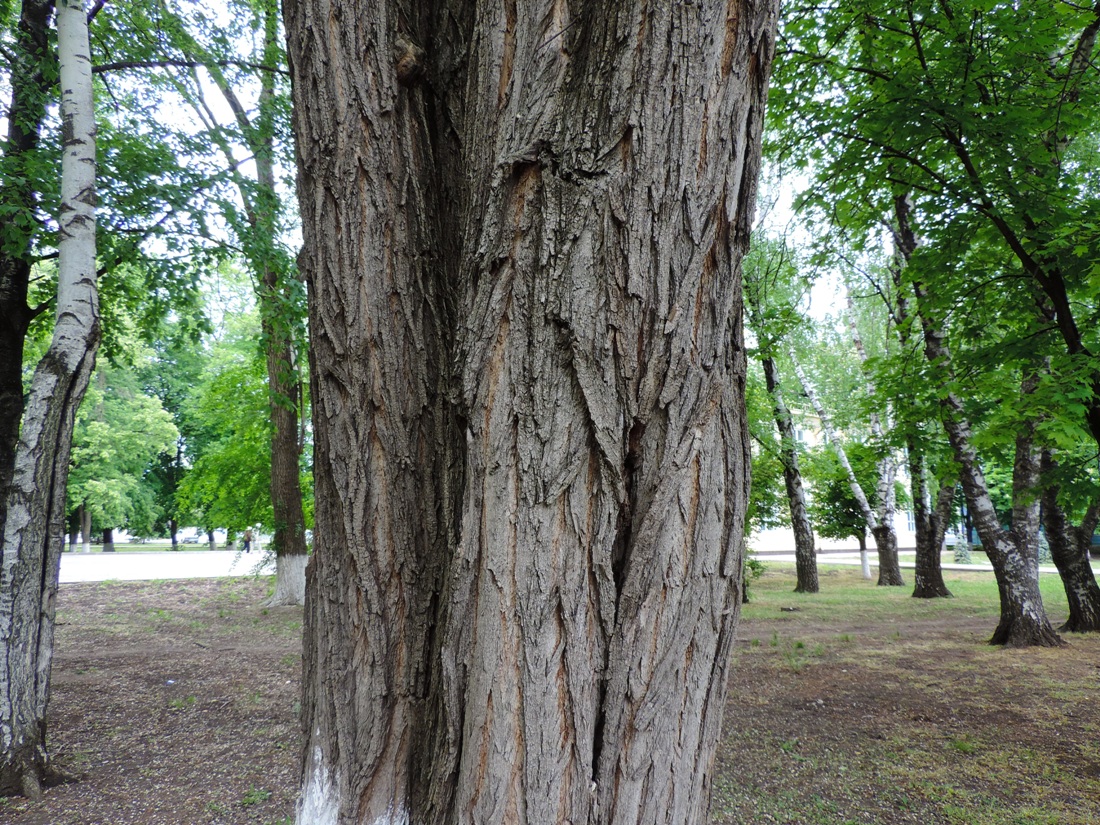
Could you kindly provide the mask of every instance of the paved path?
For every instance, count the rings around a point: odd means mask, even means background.
[[[188,550],[182,551],[99,553],[64,553],[61,560],[60,583],[88,582],[112,580],[127,581],[165,579],[211,578],[275,573],[273,562],[257,571],[256,566],[262,557],[259,553],[244,554],[233,551]],[[818,564],[860,565],[859,552],[852,553],[843,552],[818,554]],[[992,566],[985,562],[964,565],[944,562],[943,569],[975,572],[992,571]],[[754,555],[762,561],[795,562],[794,553],[761,553]],[[1039,568],[1041,573],[1057,574],[1056,567],[1044,565]],[[911,569],[915,566],[912,561],[901,560],[900,567]],[[871,565],[877,566],[876,554],[871,551]],[[1093,566],[1100,575],[1100,561],[1094,560]]]
[[[858,552],[835,552],[821,553],[817,555],[817,564],[834,564],[859,566],[861,563],[860,556]],[[945,562],[941,564],[943,570],[970,572],[993,572],[992,565],[985,561],[968,564],[960,564]],[[766,552],[749,554],[761,561],[777,561],[795,563],[794,553],[782,553]],[[1039,573],[1058,574],[1056,566],[1043,564],[1039,568]],[[900,567],[904,569],[915,569],[915,562],[903,558],[900,562]],[[871,567],[877,567],[877,552],[872,549],[869,553]],[[1092,564],[1095,572],[1100,576],[1100,560],[1093,559]]]
[[[66,583],[117,580],[139,580],[209,578],[252,575],[262,556],[258,553],[245,554],[232,551],[193,550],[189,551],[95,553],[62,553],[59,582]],[[274,564],[258,571],[265,574],[274,573]]]

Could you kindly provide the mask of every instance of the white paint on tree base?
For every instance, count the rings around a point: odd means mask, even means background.
[[[333,782],[325,765],[322,751],[319,746],[314,747],[298,807],[297,825],[336,825],[338,820],[338,803],[336,789],[339,780]],[[315,735],[320,736],[320,730]]]
[[[305,590],[305,573],[308,560],[308,556],[295,554],[276,557],[276,585],[274,595],[265,603],[268,607],[299,605],[304,604]]]

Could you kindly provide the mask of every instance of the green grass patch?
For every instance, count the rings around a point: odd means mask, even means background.
[[[1100,634],[1074,635],[1060,648],[1007,649],[987,644],[999,620],[999,598],[991,571],[944,571],[953,599],[912,599],[912,572],[904,587],[882,587],[861,578],[858,566],[821,565],[819,594],[795,594],[794,565],[770,563],[753,585],[753,602],[744,605],[711,813],[714,825],[753,822],[842,825],[848,823],[928,822],[979,825],[1095,825],[1100,789],[1100,756],[1095,746],[1100,726],[1089,710],[1100,698],[1095,666],[1100,659]],[[1052,624],[1061,624],[1067,608],[1058,576],[1042,576],[1040,585]]]

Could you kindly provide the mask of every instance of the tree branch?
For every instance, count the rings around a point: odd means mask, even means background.
[[[280,68],[244,61],[227,60],[223,61],[209,61],[174,59],[164,59],[147,61],[119,61],[93,66],[93,74],[100,74],[117,71],[125,71],[141,69],[164,68],[207,68],[216,67],[221,68],[234,67],[266,72],[290,77],[289,71]]]

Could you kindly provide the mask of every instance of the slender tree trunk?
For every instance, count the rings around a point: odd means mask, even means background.
[[[213,551],[217,550],[216,543],[216,539],[214,531],[211,529],[207,529],[207,538],[208,550]]]
[[[1052,557],[1060,575],[1067,598],[1069,613],[1068,621],[1058,629],[1064,632],[1100,632],[1100,590],[1089,557],[1092,536],[1100,519],[1100,502],[1094,502],[1087,512],[1080,527],[1073,527],[1058,500],[1059,489],[1056,485],[1044,488],[1042,499],[1043,521]],[[1056,464],[1050,451],[1044,451],[1042,459],[1044,473],[1055,470]]]
[[[104,528],[102,536],[102,552],[106,553],[115,552],[113,533],[113,528]]]
[[[178,525],[175,518],[170,518],[168,521],[168,527],[170,535],[171,550],[176,552],[179,548],[177,531],[178,533]]]
[[[915,438],[910,438],[908,451],[910,479],[914,510],[916,542],[915,584],[913,598],[930,598],[951,597],[950,593],[943,579],[941,555],[955,490],[955,484],[941,484],[934,507],[932,507],[925,463],[918,450]]]
[[[911,491],[914,510],[916,549],[914,598],[935,598],[952,596],[943,579],[941,555],[956,484],[941,484],[934,508],[928,484],[925,456],[921,443],[925,436],[920,425],[911,423],[906,439]],[[903,349],[910,348],[911,331],[908,286],[903,279],[904,270],[913,251],[905,243],[916,239],[902,237],[899,232],[895,237],[895,254],[890,270],[894,288],[894,309],[896,334]]]
[[[749,453],[743,406],[744,371],[738,267],[747,241],[775,10],[771,2],[657,4],[634,1],[573,6],[551,0],[511,4],[350,2],[287,3],[310,309],[317,510],[314,558],[309,570],[303,712],[307,739],[299,823],[697,823],[705,811],[739,605]]]
[[[872,576],[866,537],[866,533],[861,533],[857,538],[859,548],[861,567],[861,576],[866,580],[870,580]]]
[[[295,348],[295,330],[299,324],[298,309],[292,297],[294,290],[290,282],[296,275],[290,269],[273,265],[274,255],[260,266],[262,285],[260,291],[261,316],[266,343],[266,359],[273,430],[271,448],[271,494],[274,516],[273,546],[276,557],[276,589],[268,605],[301,605],[305,599],[307,549],[302,501],[298,412],[302,400]],[[274,129],[272,125],[274,98],[274,73],[263,72],[261,78],[258,139],[261,145],[256,147],[258,195],[252,227],[266,237],[275,235],[278,200],[274,162]],[[279,34],[277,7],[269,3],[264,9],[265,61],[275,64]]]
[[[842,444],[838,438],[831,419],[792,350],[790,356],[803,389],[820,419],[827,438],[848,478],[850,487],[875,542],[879,565],[878,586],[904,586],[904,580],[900,568],[896,530],[894,523],[894,465],[892,460],[880,462],[879,467],[880,479],[877,491],[877,509],[872,509],[866,494],[856,476]]]
[[[296,351],[295,331],[300,324],[291,268],[278,245],[279,198],[276,187],[274,132],[275,72],[262,71],[258,115],[253,123],[220,70],[211,74],[235,117],[256,164],[256,181],[249,185],[240,174],[227,147],[222,148],[238,184],[249,222],[244,245],[250,266],[259,279],[257,294],[261,317],[272,429],[270,452],[270,490],[274,521],[272,543],[276,557],[276,587],[268,606],[304,604],[307,555],[299,460],[301,454],[298,417],[301,397]],[[278,8],[270,3],[262,7],[265,64],[278,65]]]
[[[28,396],[8,495],[0,571],[0,794],[22,793],[37,798],[47,765],[45,718],[52,660],[54,610],[64,526],[64,504],[75,413],[90,379],[99,338],[98,298],[95,277],[95,137],[90,54],[85,13],[80,0],[62,0],[57,7],[58,48],[61,67],[62,170],[58,275],[57,318],[52,342],[34,375]]]
[[[879,559],[879,579],[877,584],[881,586],[904,586],[904,581],[900,567],[896,529],[894,523],[896,511],[896,499],[895,486],[897,471],[897,461],[892,448],[887,445],[881,418],[877,411],[872,411],[869,417],[872,435],[882,457],[877,463],[878,481],[876,491],[877,527],[869,524],[876,542]],[[874,398],[876,394],[875,385],[867,371],[868,357],[855,319],[854,304],[849,293],[847,297],[849,329],[856,352],[864,371],[864,380],[868,398]]]
[[[927,296],[919,280],[913,286],[924,342],[925,357],[942,379],[940,398],[941,420],[960,471],[959,480],[968,504],[968,512],[995,571],[1000,597],[1001,617],[990,643],[1012,646],[1055,646],[1063,643],[1046,617],[1038,584],[1037,541],[1038,503],[1032,492],[1037,489],[1039,463],[1032,447],[1030,434],[1019,435],[1013,477],[1013,530],[1006,531],[1001,528],[971,436],[970,426],[960,398],[947,388],[955,381],[950,351],[942,333],[928,313]],[[917,239],[909,220],[910,206],[907,194],[894,199],[897,245],[906,262],[917,247]],[[1024,392],[1029,391],[1028,381],[1024,381]]]
[[[996,574],[1001,600],[1001,619],[990,643],[1014,646],[1050,646],[1061,644],[1043,609],[1038,583],[1038,567],[1032,536],[1037,535],[1026,523],[1007,531],[1001,529],[971,438],[969,425],[965,418],[961,402],[953,393],[947,393],[941,402],[943,424],[960,467],[960,478],[973,521]],[[947,375],[950,370],[950,355],[937,332],[929,326],[925,326],[926,357]],[[1017,466],[1024,460],[1020,453],[1030,448],[1021,445],[1018,449]]]
[[[91,553],[91,532],[92,528],[91,519],[91,513],[83,503],[81,509],[81,529],[82,553]]]
[[[767,357],[762,359],[767,388],[772,397],[776,424],[781,440],[781,459],[795,542],[796,570],[796,592],[818,593],[819,585],[814,537],[810,520],[798,462],[797,443],[791,416],[783,400],[777,368],[773,358]]]

